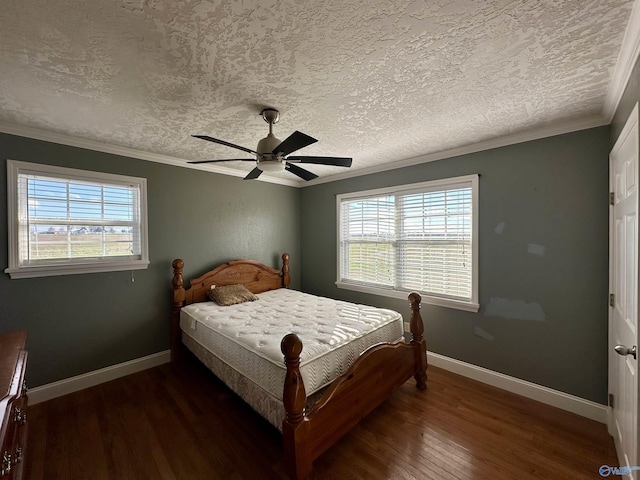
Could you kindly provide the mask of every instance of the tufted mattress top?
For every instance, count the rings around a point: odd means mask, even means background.
[[[276,398],[281,399],[286,369],[280,347],[281,340],[288,333],[297,333],[303,344],[300,367],[308,396],[325,386],[347,370],[359,355],[369,347],[382,342],[395,342],[403,337],[403,318],[398,312],[321,297],[287,289],[278,289],[258,294],[260,300],[222,307],[213,302],[204,302],[188,305],[181,310],[180,323],[182,330],[216,356]]]

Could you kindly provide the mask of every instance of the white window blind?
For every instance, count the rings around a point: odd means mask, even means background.
[[[338,228],[339,234],[338,287],[404,297],[409,291],[417,291],[427,296],[432,302],[447,305],[456,303],[466,305],[465,309],[477,309],[477,230],[476,225],[477,175],[447,180],[338,196]]]
[[[11,202],[9,214],[10,248],[10,266],[6,271],[14,277],[27,276],[53,275],[86,271],[104,271],[145,268],[148,263],[146,231],[146,180],[142,179],[19,162],[10,162],[8,179]]]

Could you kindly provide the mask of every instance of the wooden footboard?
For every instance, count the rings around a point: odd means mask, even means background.
[[[285,463],[289,477],[296,480],[306,479],[311,472],[312,462],[412,376],[416,379],[417,387],[422,390],[426,388],[426,343],[423,337],[424,328],[420,312],[421,296],[413,292],[409,297],[412,313],[410,326],[412,337],[411,343],[386,343],[373,346],[363,353],[347,372],[333,382],[318,402],[311,409],[306,409],[306,392],[299,368],[302,343],[295,334],[288,334],[283,340],[281,346],[287,368],[283,395],[286,417],[283,423],[283,436]]]

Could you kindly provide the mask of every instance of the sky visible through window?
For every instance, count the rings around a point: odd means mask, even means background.
[[[87,229],[94,232],[110,227],[115,230],[123,232],[130,231],[130,227],[123,225],[113,225],[121,222],[130,223],[134,220],[133,209],[133,191],[127,187],[118,187],[95,184],[75,183],[63,180],[55,180],[36,178],[28,178],[28,215],[32,232],[47,233],[53,227],[55,231],[68,226],[72,233],[80,234],[87,233]],[[55,228],[61,221],[67,225]]]
[[[395,196],[390,195],[347,202],[348,235],[351,239],[392,240],[397,236],[439,239],[461,238],[470,234],[471,217],[470,213],[471,197],[471,188],[440,191]],[[396,225],[396,208],[400,209],[401,226]]]
[[[137,189],[126,185],[113,185],[25,175],[21,186],[26,190],[27,205],[21,220],[27,226],[29,233],[27,244],[22,250],[24,258],[30,262],[47,259],[97,258],[102,257],[128,256],[140,253],[139,239],[136,233],[137,211]]]

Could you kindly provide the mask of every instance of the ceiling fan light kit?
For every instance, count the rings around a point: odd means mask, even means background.
[[[280,115],[278,109],[266,108],[261,111],[262,118],[269,124],[269,132],[267,136],[259,141],[256,151],[205,135],[193,135],[193,137],[198,138],[241,150],[245,152],[255,154],[255,159],[236,159],[192,161],[187,163],[194,164],[233,161],[256,161],[256,167],[243,179],[247,180],[258,178],[262,172],[275,172],[288,171],[307,181],[317,178],[317,175],[292,163],[304,163],[348,167],[352,164],[352,158],[340,157],[298,156],[287,157],[288,155],[317,141],[316,139],[298,131],[293,133],[282,142],[272,134],[273,125],[279,121]]]
[[[281,160],[266,160],[262,159],[264,160],[259,160],[256,167],[262,171],[271,173],[272,172],[281,172],[285,170],[285,163]]]

